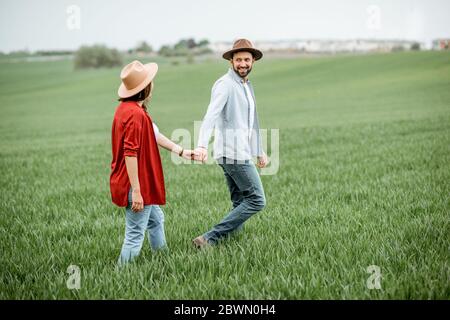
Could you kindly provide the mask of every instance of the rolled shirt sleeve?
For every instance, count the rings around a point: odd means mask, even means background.
[[[137,157],[140,146],[140,139],[142,130],[141,121],[137,118],[139,118],[137,114],[132,114],[124,124],[124,143],[123,148],[124,152],[124,156]]]

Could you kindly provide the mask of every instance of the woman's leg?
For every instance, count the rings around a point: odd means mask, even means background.
[[[147,231],[148,229],[149,241],[151,246],[154,250],[163,249],[166,247],[166,243],[164,227],[164,213],[158,205],[154,205],[150,206],[151,207],[150,214],[148,220]]]
[[[136,213],[131,210],[131,204],[130,202],[126,209],[126,222],[125,237],[121,252],[118,262],[120,266],[129,262],[139,255],[144,240],[146,227],[147,227],[151,209],[151,206],[145,206],[143,211]]]

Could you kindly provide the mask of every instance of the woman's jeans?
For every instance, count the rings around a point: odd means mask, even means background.
[[[219,239],[224,237],[235,231],[239,230],[247,219],[264,208],[266,204],[266,200],[263,187],[259,175],[253,162],[249,161],[240,161],[223,158],[217,162],[222,167],[231,196],[231,200],[233,204],[233,208],[221,222],[213,227],[213,228],[202,236],[211,244],[215,244]]]
[[[155,250],[166,248],[166,244],[164,228],[164,213],[158,205],[146,205],[142,211],[136,213],[132,211],[131,207],[132,203],[131,190],[130,190],[128,199],[129,199],[128,205],[126,208],[126,220],[125,237],[118,263],[121,265],[128,263],[134,258],[139,255],[141,249],[144,241],[146,231],[147,231],[151,247]]]

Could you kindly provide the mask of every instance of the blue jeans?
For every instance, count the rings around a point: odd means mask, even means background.
[[[142,211],[136,213],[132,211],[131,206],[131,190],[130,190],[128,199],[129,199],[128,205],[126,208],[126,220],[125,237],[118,263],[121,265],[126,264],[139,255],[141,249],[144,241],[146,231],[148,232],[149,242],[153,250],[162,249],[166,247],[165,233],[164,230],[164,213],[158,205],[146,205]]]
[[[254,164],[250,161],[239,161],[223,158],[217,163],[222,167],[230,193],[233,208],[221,222],[216,225],[209,231],[203,235],[209,244],[215,244],[220,239],[241,228],[246,220],[256,213],[262,210],[266,204],[266,200],[263,187],[258,173]]]

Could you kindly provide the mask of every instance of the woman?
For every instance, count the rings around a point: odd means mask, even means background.
[[[195,153],[191,150],[185,150],[160,133],[147,112],[147,105],[151,98],[154,87],[153,80],[159,68],[155,62],[144,65],[138,61],[134,61],[123,68],[121,75],[122,82],[118,90],[120,104],[116,109],[112,126],[112,151],[113,157],[111,165],[110,186],[112,202],[121,207],[126,207],[126,222],[125,237],[119,259],[119,265],[125,264],[139,255],[144,239],[146,229],[149,234],[149,241],[152,248],[156,250],[165,248],[166,244],[164,228],[164,215],[159,205],[165,204],[165,190],[163,173],[158,145],[173,152],[186,159],[193,159]]]

